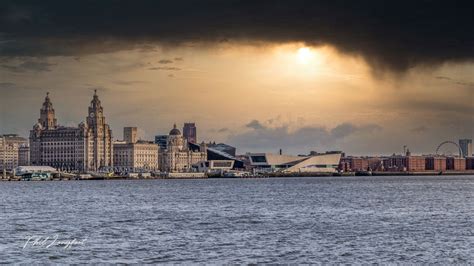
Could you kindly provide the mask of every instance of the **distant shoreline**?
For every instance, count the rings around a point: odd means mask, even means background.
[[[103,177],[81,178],[58,177],[45,180],[23,180],[20,178],[14,178],[0,179],[0,181],[76,181],[101,180],[140,180],[163,179],[171,180],[174,179],[214,179],[218,178],[225,179],[237,179],[260,178],[280,178],[303,177],[339,177],[362,176],[413,176],[474,176],[474,171],[458,171],[436,172],[432,171],[428,172],[423,172],[357,172],[335,173],[297,173],[291,174],[275,173],[267,175],[260,175],[241,177],[208,176],[202,177],[185,176],[177,177],[150,177],[142,178],[119,176]]]

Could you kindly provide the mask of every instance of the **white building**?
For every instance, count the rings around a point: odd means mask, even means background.
[[[192,171],[192,166],[198,162],[207,160],[206,145],[204,144],[200,145],[198,150],[194,150],[190,149],[188,144],[186,140],[181,133],[176,127],[174,124],[174,127],[170,132],[168,136],[167,143],[167,149],[160,151],[160,167],[161,171],[170,172],[188,172]]]
[[[113,149],[114,169],[121,171],[130,172],[155,171],[159,169],[159,146],[153,142],[143,141],[138,141],[134,143],[114,142]]]
[[[337,172],[337,168],[340,162],[341,154],[337,153],[320,154],[312,156],[302,156],[284,155],[265,153],[251,153],[249,156],[251,166],[254,167],[257,172],[277,172],[300,173],[304,172],[309,173],[332,173]]]
[[[113,148],[114,169],[124,172],[146,172],[159,170],[159,145],[149,141],[137,140],[137,128],[127,127],[124,130],[124,141],[114,141]]]

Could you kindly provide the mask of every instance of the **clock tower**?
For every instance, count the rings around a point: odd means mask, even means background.
[[[109,125],[105,123],[105,117],[103,112],[103,108],[97,94],[97,90],[95,90],[91,103],[88,109],[88,115],[86,119],[88,128],[90,132],[89,133],[90,140],[89,141],[89,147],[92,152],[92,155],[88,163],[89,169],[96,171],[104,167],[112,167],[112,133]]]
[[[52,103],[49,97],[49,92],[47,92],[45,99],[45,100],[40,111],[40,118],[38,119],[38,123],[41,124],[42,128],[45,129],[53,129],[57,127],[57,121],[55,117],[55,111],[53,107]]]
[[[104,124],[105,122],[105,118],[103,114],[103,108],[101,105],[101,103],[97,94],[97,90],[95,90],[94,93],[93,98],[89,107],[88,110],[87,124],[91,127],[96,126],[96,129],[100,129],[100,125]],[[95,132],[96,134],[99,132]]]

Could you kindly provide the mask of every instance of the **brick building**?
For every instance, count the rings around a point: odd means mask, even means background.
[[[461,171],[466,170],[466,162],[465,158],[457,157],[447,157],[446,160],[446,166],[447,170],[456,171]]]
[[[446,171],[446,157],[434,156],[429,156],[431,157],[426,157],[426,162],[425,160],[426,166],[426,170],[439,171]]]
[[[466,162],[466,170],[474,170],[474,157],[467,157],[465,158]]]
[[[425,158],[424,156],[411,156],[408,151],[406,156],[401,155],[393,155],[389,157],[385,160],[383,162],[384,169],[388,171],[403,171],[414,172],[425,171],[426,167]]]

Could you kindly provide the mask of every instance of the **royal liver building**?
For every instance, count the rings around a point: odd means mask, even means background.
[[[48,92],[40,112],[40,117],[37,123],[30,132],[30,160],[32,165],[44,165],[51,166],[66,171],[96,171],[106,167],[112,166],[112,132],[109,126],[105,122],[105,115],[96,91],[88,109],[88,115],[85,123],[81,122],[78,127],[71,127],[59,126],[55,117],[55,112]]]

